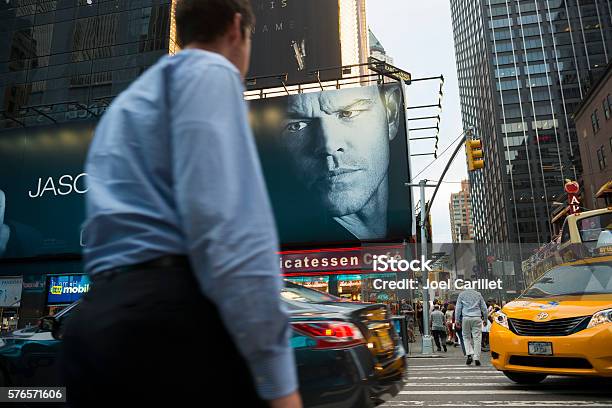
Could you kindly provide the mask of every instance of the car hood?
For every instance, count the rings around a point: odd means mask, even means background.
[[[502,310],[509,318],[514,318],[530,320],[551,320],[565,318],[584,316],[589,316],[601,310],[612,308],[612,296],[608,294],[594,295],[565,296],[541,298],[520,298],[504,306]],[[535,319],[543,312],[549,315],[544,318]]]

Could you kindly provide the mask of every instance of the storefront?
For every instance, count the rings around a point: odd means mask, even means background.
[[[403,243],[386,245],[366,246],[346,248],[333,248],[285,251],[280,252],[280,265],[284,276],[286,280],[311,288],[329,293],[350,301],[386,303],[395,304],[401,299],[410,299],[414,295],[408,290],[395,290],[375,288],[374,279],[396,280],[402,273],[380,273],[373,270],[374,259],[379,256],[385,256],[403,260],[406,256],[407,248]]]
[[[0,277],[0,332],[4,332],[16,329],[19,321],[19,309],[21,302],[23,280],[22,277],[11,276],[9,277]]]

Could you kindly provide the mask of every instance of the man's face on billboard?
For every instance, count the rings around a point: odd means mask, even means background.
[[[332,216],[338,217],[359,212],[378,190],[382,182],[386,182],[389,163],[389,141],[396,137],[399,123],[399,87],[390,87],[384,90],[374,86],[350,89],[295,95],[289,98],[287,116],[283,126],[281,141],[297,171],[300,178],[311,192],[316,195]]]

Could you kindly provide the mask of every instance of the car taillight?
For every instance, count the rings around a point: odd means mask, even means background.
[[[365,344],[365,340],[360,330],[353,324],[346,322],[336,322],[326,321],[324,322],[293,322],[292,326],[295,330],[316,340],[316,349],[340,348],[353,346],[359,344]]]

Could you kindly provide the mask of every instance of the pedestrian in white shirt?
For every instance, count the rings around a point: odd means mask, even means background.
[[[467,357],[466,364],[470,366],[473,361],[477,367],[481,365],[480,359],[481,351],[483,323],[487,317],[487,306],[484,299],[480,293],[471,289],[467,289],[460,293],[457,300],[456,317],[457,330],[461,329]]]

